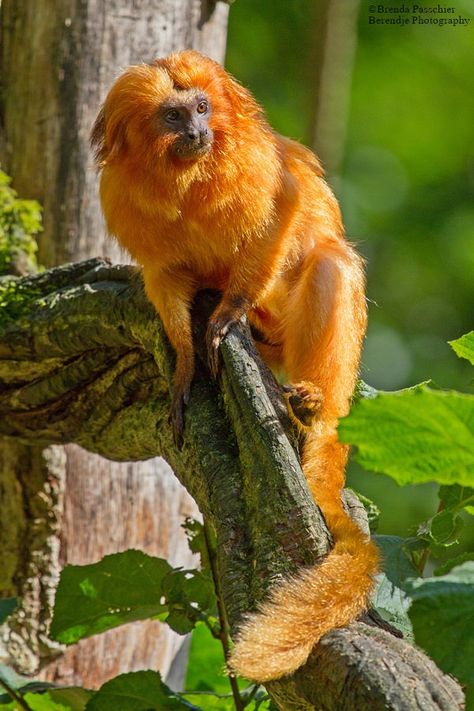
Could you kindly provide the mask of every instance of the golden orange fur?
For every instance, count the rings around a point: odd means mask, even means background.
[[[207,339],[211,363],[215,368],[217,347],[231,324],[245,312],[256,332],[263,335],[259,350],[272,368],[284,370],[292,384],[302,383],[308,396],[320,401],[305,438],[302,470],[333,535],[334,548],[319,566],[302,571],[300,575],[281,584],[255,614],[250,615],[239,631],[230,665],[245,677],[263,682],[292,672],[304,663],[313,646],[328,630],[347,624],[366,609],[378,563],[377,550],[345,513],[341,500],[347,449],[336,441],[337,419],[347,413],[356,379],[366,319],[362,260],[345,238],[337,201],[323,179],[318,159],[306,148],[272,131],[253,97],[218,64],[194,51],[183,51],[149,65],[130,66],[111,88],[93,129],[92,138],[101,171],[101,200],[109,231],[143,268],[146,292],[160,315],[177,356],[171,418],[178,439],[183,426],[182,414],[193,375],[194,361],[189,307],[198,289],[212,287],[222,290],[222,298],[209,322]],[[202,95],[211,103],[205,131],[213,137],[209,150],[193,159],[181,159],[173,146],[177,135],[163,128],[157,113],[160,106],[193,106],[194,94]]]

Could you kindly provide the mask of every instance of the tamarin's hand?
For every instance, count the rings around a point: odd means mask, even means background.
[[[323,562],[276,587],[266,602],[241,626],[231,660],[234,670],[260,682],[290,673],[304,663],[315,643],[330,629],[347,624],[367,607],[379,559],[375,548],[346,514],[341,499],[347,450],[336,440],[337,419],[347,413],[357,375],[366,319],[363,261],[345,239],[338,204],[324,180],[318,160],[308,149],[273,132],[252,95],[214,61],[194,51],[183,51],[152,63],[129,67],[113,85],[93,127],[91,139],[102,174],[100,192],[108,230],[142,267],[146,292],[159,313],[177,357],[170,419],[178,444],[183,432],[183,409],[189,395],[194,368],[190,307],[197,290],[210,287],[220,290],[223,297],[208,322],[207,343],[211,372],[217,371],[219,345],[231,325],[245,313],[258,337],[257,346],[267,364],[288,376],[287,398],[290,413],[306,431],[302,462],[308,484],[332,532],[335,546]]]

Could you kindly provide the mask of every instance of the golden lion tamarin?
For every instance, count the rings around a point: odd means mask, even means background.
[[[272,131],[254,98],[216,62],[194,51],[183,51],[151,63],[129,67],[114,83],[98,116],[91,137],[101,175],[100,195],[108,230],[142,267],[146,293],[158,312],[177,356],[170,418],[178,441],[182,434],[184,409],[195,369],[189,308],[198,289],[215,287],[223,295],[208,324],[207,341],[211,368],[216,369],[218,347],[231,325],[245,313],[257,335],[260,354],[273,369],[284,371],[290,384],[289,405],[306,430],[302,459],[304,475],[335,540],[332,551],[318,566],[304,570],[272,591],[267,601],[245,621],[238,634],[230,663],[233,669],[248,678],[263,682],[292,672],[304,663],[315,643],[330,629],[348,624],[366,608],[379,561],[375,547],[345,513],[341,500],[347,452],[335,436],[338,418],[346,414],[356,380],[366,317],[362,260],[345,238],[338,203],[324,180],[318,160],[308,149]]]

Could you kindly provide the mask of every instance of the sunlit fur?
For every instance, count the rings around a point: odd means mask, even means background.
[[[290,383],[308,382],[323,396],[322,408],[306,435],[302,468],[334,538],[334,547],[322,563],[281,584],[239,630],[231,660],[232,667],[245,677],[263,682],[292,672],[304,663],[314,644],[330,629],[348,624],[366,608],[378,562],[376,550],[346,514],[340,501],[347,450],[336,439],[337,418],[348,413],[349,401],[355,384],[366,321],[363,262],[344,237],[339,208],[315,156],[306,148],[273,132],[252,96],[215,62],[193,51],[185,51],[147,65],[131,66],[114,83],[94,126],[92,138],[101,172],[101,200],[109,231],[142,266],[147,294],[159,313],[177,355],[174,393],[185,394],[193,374],[194,360],[189,309],[197,289],[214,286],[223,292],[222,301],[211,318],[210,325],[225,324],[245,312],[256,331],[263,335],[260,351],[272,368],[285,372]],[[169,149],[173,138],[162,131],[156,119],[159,104],[198,88],[213,104],[209,124],[214,136],[211,150],[199,159],[182,161]]]

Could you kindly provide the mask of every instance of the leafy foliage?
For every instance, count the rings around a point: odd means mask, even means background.
[[[382,552],[383,565],[385,574],[392,584],[401,588],[407,579],[417,576],[418,571],[413,561],[413,552],[424,546],[416,537],[406,539],[396,536],[382,536],[378,535],[375,540]]]
[[[448,574],[441,577],[412,580],[405,587],[413,602],[409,611],[417,644],[424,648],[440,667],[446,672],[455,674],[461,682],[474,685],[474,562],[470,561],[456,567]]]
[[[407,538],[378,536],[377,541],[383,552],[385,574],[380,579],[374,602],[380,614],[408,635],[413,634],[417,644],[425,649],[444,671],[456,675],[464,684],[474,685],[474,552],[469,552],[456,555],[436,568],[434,578],[421,578],[430,555],[435,559],[459,543],[467,514],[474,514],[474,396],[457,392],[434,389],[424,383],[409,389],[392,393],[368,392],[368,398],[359,397],[349,415],[340,422],[339,434],[342,440],[357,447],[356,459],[367,468],[388,474],[399,484],[419,483],[434,479],[440,484],[438,511],[419,525],[415,536]],[[471,333],[451,343],[457,355],[472,361],[474,340]]]
[[[363,495],[359,492],[354,492],[357,496],[364,507],[367,517],[370,532],[374,534],[377,530],[380,517],[380,510],[376,504],[371,500],[367,497]]]
[[[107,556],[95,564],[83,566],[66,566],[62,572],[58,587],[51,636],[61,642],[71,644],[81,639],[132,621],[157,617],[181,635],[189,633],[198,622],[203,622],[213,637],[219,638],[221,631],[216,612],[216,601],[210,568],[208,544],[215,542],[210,531],[206,533],[203,524],[188,518],[184,525],[191,550],[201,557],[201,571],[173,569],[165,560],[149,556],[139,550],[131,550]],[[85,707],[88,711],[95,709],[116,709],[120,697],[120,709],[158,709],[189,708],[218,709],[235,708],[232,694],[217,694],[211,689],[201,689],[196,695],[205,706],[197,706],[168,689],[156,672],[149,671],[122,675],[108,682],[92,697]],[[253,695],[248,700],[249,708],[268,708],[267,695],[252,685]]]
[[[465,487],[457,485],[451,486],[441,486],[439,490],[439,497],[444,507],[452,511],[457,511],[462,510],[472,514],[474,513],[474,488],[470,487]]]
[[[418,574],[413,558],[413,552],[424,545],[415,538],[404,539],[396,536],[380,536],[375,537],[376,544],[381,548],[384,572],[379,577],[373,603],[381,617],[401,631],[405,638],[413,640],[413,633],[411,623],[407,612],[410,605],[410,600],[403,589],[403,585],[406,580]]]
[[[18,319],[28,310],[31,300],[39,296],[39,292],[33,290],[15,277],[16,272],[22,274],[36,272],[38,267],[36,258],[37,246],[34,236],[41,230],[41,208],[36,201],[18,199],[17,194],[10,186],[11,180],[5,173],[0,170],[0,323],[3,325],[10,321]]]
[[[426,537],[429,542],[443,546],[448,546],[456,544],[459,540],[459,535],[464,524],[463,518],[449,510],[442,510],[426,521],[421,524],[418,530],[418,534],[422,537]]]
[[[86,711],[129,711],[175,711],[189,709],[199,708],[189,703],[173,692],[162,682],[160,674],[154,671],[140,671],[123,674],[105,683],[86,705]]]
[[[474,484],[474,396],[452,391],[435,390],[424,384],[394,393],[379,393],[374,399],[362,400],[355,404],[350,414],[339,423],[340,440],[357,446],[356,460],[367,469],[388,474],[399,484],[418,483],[435,480],[442,484],[457,484],[469,486]]]
[[[37,298],[40,296],[40,291],[30,287],[21,280],[13,276],[0,277],[0,326],[3,327],[9,322],[16,320],[28,312],[31,303],[35,301],[37,305],[41,300]]]
[[[66,566],[62,572],[57,592],[54,616],[51,627],[51,634],[54,639],[65,644],[71,644],[81,639],[131,621],[153,617],[166,610],[161,587],[164,577],[172,572],[171,566],[164,560],[151,558],[141,551],[131,550],[107,556],[98,563],[84,566]]]
[[[49,692],[38,694],[27,692],[22,696],[23,702],[27,704],[26,708],[30,709],[30,711],[76,711],[72,706],[55,701]],[[19,711],[20,708],[16,701],[12,701],[5,705],[2,705],[2,710],[4,709],[10,711]]]
[[[196,622],[204,617],[208,610],[213,610],[215,605],[214,593],[211,582],[203,573],[193,570],[175,570],[163,559],[151,557],[139,550],[130,550],[107,556],[97,563],[84,566],[66,566],[61,574],[50,635],[59,642],[71,644],[81,639],[132,621],[154,618],[158,616],[178,633],[185,634],[192,630]]]
[[[97,563],[83,566],[66,566],[62,572],[57,592],[51,635],[59,641],[68,644],[131,621],[157,617],[179,633],[184,634],[192,630],[198,622],[203,623],[213,638],[220,638],[221,631],[216,615],[216,602],[210,569],[208,543],[215,542],[211,532],[206,533],[203,524],[188,518],[184,524],[191,550],[201,557],[202,571],[174,569],[163,559],[149,556],[139,550],[131,550],[107,556]],[[78,688],[63,688],[41,683],[32,683],[6,666],[0,674],[10,692],[0,697],[0,705],[7,709],[17,709],[16,702],[11,700],[11,694],[19,693],[33,711],[47,709],[54,711],[116,711],[141,711],[183,709],[218,709],[222,711],[235,708],[235,699],[232,693],[223,693],[224,688],[228,688],[228,680],[222,675],[222,691],[218,693],[210,687],[200,684],[200,690],[179,695],[165,685],[157,671],[144,671],[123,674],[107,682],[96,692]],[[265,689],[252,685],[241,690],[242,703],[251,711],[271,709]],[[5,606],[5,613],[12,609],[13,603],[9,601]],[[225,665],[222,651],[218,667]]]
[[[41,231],[41,207],[35,200],[18,199],[16,191],[10,187],[11,179],[4,172],[0,170],[0,274],[8,273],[16,260],[23,257],[25,261],[24,268],[28,271],[35,271],[37,267],[36,256],[37,246],[33,236]]]
[[[474,366],[474,331],[471,331],[460,338],[449,342],[453,349],[459,357],[465,358],[471,362]]]

